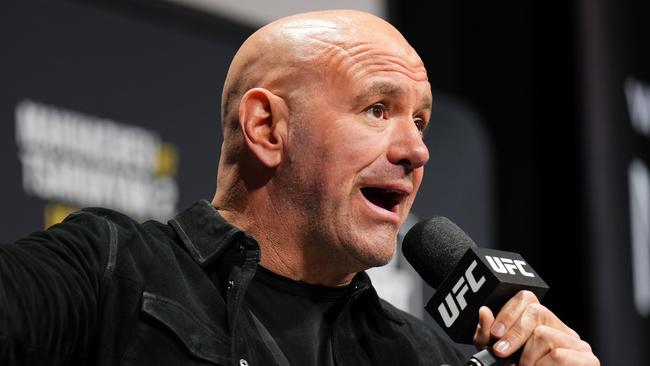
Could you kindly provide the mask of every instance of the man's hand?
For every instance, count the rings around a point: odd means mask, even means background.
[[[554,314],[540,303],[534,294],[528,291],[521,291],[507,302],[495,318],[489,308],[483,306],[479,311],[479,323],[474,338],[475,345],[480,349],[488,347],[492,340],[497,340],[492,347],[494,355],[500,358],[507,358],[523,346],[523,352],[518,363],[519,366],[582,365],[596,366],[600,364],[598,358],[593,354],[590,345],[581,339],[577,333],[566,325]]]

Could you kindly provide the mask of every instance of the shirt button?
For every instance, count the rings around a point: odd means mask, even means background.
[[[242,366],[247,366],[249,365],[247,361],[244,359],[240,359],[239,361],[239,365]]]

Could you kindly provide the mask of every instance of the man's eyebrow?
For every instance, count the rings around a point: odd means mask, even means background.
[[[403,90],[400,86],[387,82],[378,82],[373,84],[366,90],[362,93],[356,96],[355,100],[357,104],[362,104],[366,102],[370,99],[373,99],[379,97],[387,97],[396,98],[403,94]],[[420,108],[430,110],[432,107],[432,99],[431,95],[424,95],[420,102]]]
[[[422,109],[431,110],[433,105],[433,103],[432,96],[429,94],[427,94],[421,99],[420,106]]]
[[[377,97],[390,97],[394,98],[397,97],[403,93],[402,88],[394,84],[386,82],[379,82],[370,85],[370,87],[360,94],[355,97],[355,101],[359,104],[363,103],[370,99],[373,99]]]

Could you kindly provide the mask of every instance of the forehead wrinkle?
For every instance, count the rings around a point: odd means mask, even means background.
[[[361,53],[353,60],[350,61],[353,63],[350,68],[351,75],[358,76],[378,71],[392,71],[401,73],[413,80],[418,81],[428,81],[427,73],[422,64],[420,63],[416,66],[408,65],[402,58],[386,53],[375,52],[372,50],[368,50],[368,51]]]
[[[321,37],[324,34],[308,34],[305,38],[310,41],[318,45],[314,45],[316,49],[321,50],[318,52],[314,52],[314,58],[319,58],[327,55],[331,56],[335,58],[338,56],[343,56],[342,59],[353,56],[350,50],[352,48],[346,46],[346,42],[342,40],[337,40],[332,38],[328,39]]]
[[[394,55],[387,51],[380,51],[371,42],[349,42],[330,39],[323,39],[314,34],[310,34],[307,38],[311,41],[325,47],[320,47],[320,51],[311,53],[311,59],[315,61],[324,62],[330,65],[333,70],[338,70],[352,78],[361,77],[366,74],[378,71],[392,71],[401,73],[413,80],[418,81],[428,81],[426,70],[424,66],[415,52],[410,56],[411,60],[406,60],[402,57]]]
[[[332,49],[345,50],[340,46],[343,42],[345,30],[336,23],[332,21],[317,19],[306,19],[302,20],[294,20],[281,26],[282,41],[286,42],[292,51],[292,56],[299,60],[312,60],[320,58],[327,53],[331,53]]]
[[[350,76],[354,77],[377,71],[392,71],[399,72],[416,81],[428,81],[426,70],[420,59],[412,49],[412,53],[408,55],[408,59],[402,56],[395,55],[391,50],[385,47],[379,47],[373,42],[341,42],[341,44],[336,44],[337,48],[341,50],[338,55],[338,59],[332,61],[340,68],[346,69]]]
[[[410,49],[409,53],[406,57],[402,56],[398,56],[389,48],[382,48],[383,44],[379,44],[379,46],[373,42],[359,42],[350,47],[349,55],[356,59],[355,62],[363,61],[368,59],[373,60],[383,59],[388,62],[396,64],[414,73],[424,70],[424,66],[414,50]]]

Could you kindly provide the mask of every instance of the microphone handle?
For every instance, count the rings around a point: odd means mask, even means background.
[[[466,366],[490,366],[495,365],[498,361],[490,352],[488,349],[484,349],[472,355]]]
[[[491,353],[489,349],[484,349],[472,355],[472,356],[465,366],[500,366],[512,361],[513,360],[519,360],[522,352],[522,348],[509,357],[505,359],[498,358]]]

